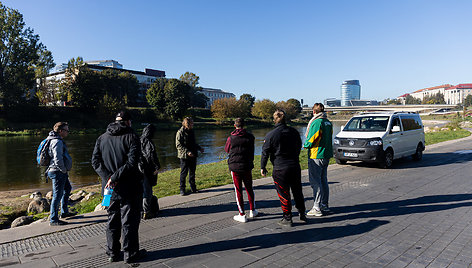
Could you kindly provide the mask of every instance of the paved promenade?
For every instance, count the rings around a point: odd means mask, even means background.
[[[282,228],[276,224],[282,215],[276,192],[270,177],[255,181],[256,206],[262,215],[255,220],[245,223],[235,222],[232,218],[237,212],[232,185],[209,189],[186,197],[174,196],[160,199],[162,213],[160,217],[142,221],[140,228],[140,245],[148,251],[147,258],[134,266],[145,267],[309,267],[471,267],[472,261],[472,136],[458,141],[451,141],[427,147],[423,160],[419,163],[406,159],[395,161],[394,169],[386,170],[363,164],[344,165],[332,165],[328,168],[331,193],[330,204],[335,214],[319,218],[309,218],[308,224],[301,224],[295,211],[293,228]],[[100,266],[129,267],[123,263],[108,264],[105,253],[105,214],[101,212],[84,215],[69,220],[70,224],[63,227],[49,227],[46,222],[0,231],[0,266],[23,267],[95,267]],[[307,171],[303,171],[302,176],[307,208],[312,206],[312,191],[308,184]]]

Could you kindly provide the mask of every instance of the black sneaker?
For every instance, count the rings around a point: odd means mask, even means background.
[[[78,215],[77,214],[77,212],[68,212],[66,213],[62,213],[60,216],[60,218],[66,218],[74,216]]]
[[[66,225],[67,223],[67,222],[59,220],[58,221],[52,222],[51,221],[49,225],[52,226],[59,226]]]
[[[283,219],[279,221],[278,224],[285,227],[292,227],[292,222],[291,218],[290,220],[285,219],[287,218],[281,218]]]
[[[192,191],[191,189],[192,193],[196,193],[200,192],[196,189],[192,189]]]
[[[305,213],[300,213],[300,221],[302,221],[302,223],[306,224],[308,221],[306,216]]]
[[[181,196],[185,196],[188,194],[184,191],[186,190],[180,190],[180,194]]]
[[[120,261],[122,259],[118,256],[111,256],[108,258],[108,262],[111,263]]]
[[[133,255],[124,260],[125,263],[134,263],[138,261],[146,256],[147,252],[145,249],[141,249]]]

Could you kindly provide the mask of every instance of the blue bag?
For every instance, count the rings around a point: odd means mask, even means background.
[[[105,188],[104,191],[104,195],[102,203],[102,206],[106,207],[110,206],[112,193],[113,193],[113,189],[109,188]]]

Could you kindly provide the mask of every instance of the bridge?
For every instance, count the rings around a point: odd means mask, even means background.
[[[455,108],[458,105],[443,104],[425,105],[421,104],[419,105],[388,105],[366,106],[357,106],[329,107],[325,106],[325,111],[336,112],[346,111],[355,112],[364,112],[383,111],[387,112],[388,111],[401,111],[410,112],[423,113],[432,112],[437,110],[446,108],[451,109]],[[312,107],[303,107],[303,113],[311,114],[312,110]]]

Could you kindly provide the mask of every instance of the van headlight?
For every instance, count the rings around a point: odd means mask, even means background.
[[[340,140],[335,138],[333,141],[334,145],[340,145]]]
[[[373,140],[368,143],[372,146],[378,146],[382,145],[382,140]]]

